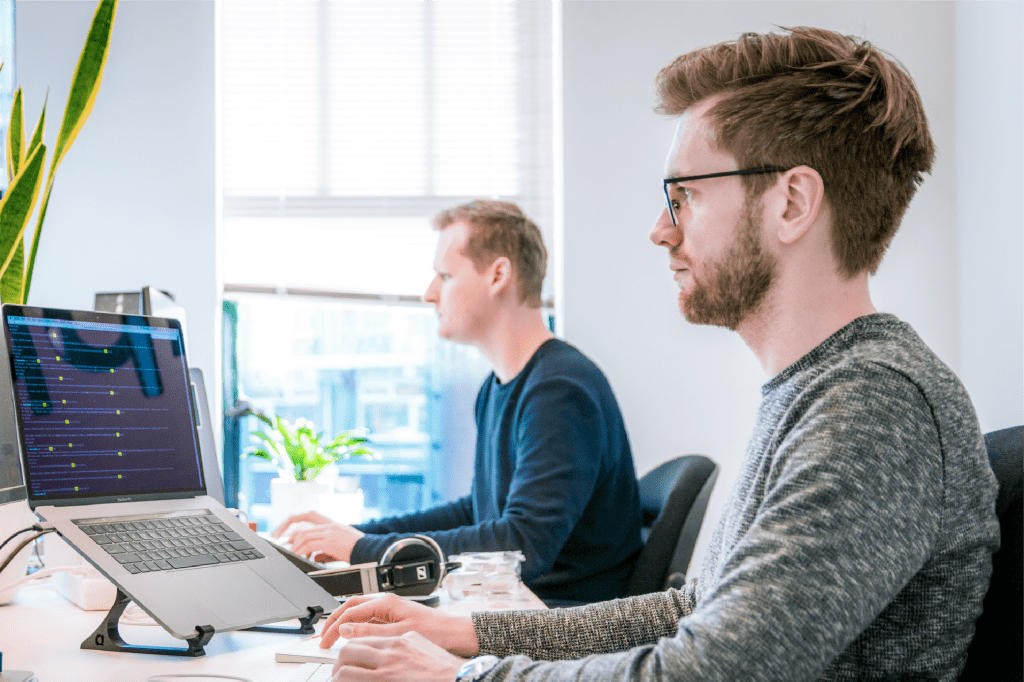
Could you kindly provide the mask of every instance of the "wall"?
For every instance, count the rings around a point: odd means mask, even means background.
[[[863,36],[899,58],[913,75],[924,101],[939,152],[933,172],[919,191],[871,288],[876,306],[906,319],[954,370],[967,363],[973,368],[968,386],[982,410],[982,427],[995,428],[1020,422],[1022,373],[1012,365],[1021,358],[1021,235],[1020,194],[1011,191],[1021,166],[1019,102],[1020,80],[1001,82],[1016,93],[1017,106],[996,120],[1016,132],[1009,145],[967,151],[957,146],[956,132],[980,127],[976,116],[1005,98],[984,84],[974,87],[987,97],[971,106],[957,106],[958,63],[970,74],[969,61],[957,62],[958,53],[985,42],[1004,7],[973,15],[959,3],[727,2],[572,2],[563,4],[564,75],[564,329],[566,338],[592,357],[607,373],[623,408],[640,474],[676,454],[702,452],[719,462],[722,471],[708,511],[709,525],[717,520],[751,431],[765,377],[738,335],[721,329],[691,326],[680,317],[665,252],[648,241],[647,234],[663,203],[660,181],[675,122],[653,114],[652,80],[660,68],[680,53],[748,31],[769,31],[775,26],[814,25]],[[1003,225],[964,228],[987,233],[983,246],[961,254],[958,226],[966,200],[955,158],[997,165],[1009,175],[1005,195],[983,199]],[[984,337],[999,336],[1006,355],[987,354]],[[710,533],[702,534],[690,569],[699,568]],[[1001,298],[1008,289],[1018,302],[1004,313]],[[966,13],[972,29],[957,30],[957,19]],[[990,175],[966,165],[982,185]],[[1010,273],[974,279],[979,270]],[[973,118],[957,125],[958,110]],[[1002,315],[993,319],[987,311],[997,305]],[[961,321],[969,319],[972,329],[965,333]],[[981,311],[962,318],[963,308]]]
[[[960,361],[959,373],[974,401],[985,431],[1021,424],[1024,365],[1024,287],[1021,256],[1024,251],[1024,172],[1021,161],[1024,146],[1024,94],[1024,55],[1019,48],[1019,37],[1024,26],[1024,4],[1017,2],[988,2],[980,3],[956,3],[956,151],[958,290]]]
[[[214,42],[213,2],[120,2],[102,84],[91,116],[58,169],[41,240],[29,304],[91,310],[96,291],[131,291],[149,284],[171,292],[186,311],[190,363],[204,370],[211,396],[217,372],[214,347],[219,318],[215,247]],[[94,2],[56,1],[16,2],[17,81],[24,91],[27,127],[34,127],[48,92],[45,144],[52,150],[79,55],[96,6]]]

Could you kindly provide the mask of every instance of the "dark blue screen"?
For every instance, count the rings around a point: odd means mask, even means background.
[[[120,316],[110,323],[100,314],[63,314],[59,311],[43,311],[53,317],[35,317],[7,312],[6,321],[12,374],[26,465],[26,484],[31,501],[202,491],[203,485],[180,328],[162,325],[142,316]]]

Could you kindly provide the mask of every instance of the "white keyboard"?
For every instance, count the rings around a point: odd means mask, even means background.
[[[303,663],[294,673],[294,675],[288,678],[287,682],[329,682],[333,665],[328,663],[323,664],[311,663]]]

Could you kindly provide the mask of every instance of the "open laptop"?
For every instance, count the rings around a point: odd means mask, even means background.
[[[338,605],[334,599],[208,494],[180,324],[177,320],[144,316],[5,305],[1,306],[6,350],[0,358],[0,452],[20,451],[29,506],[39,518],[52,524],[65,540],[176,638],[193,639],[201,625],[220,632],[310,615],[307,607],[319,606],[326,615]]]

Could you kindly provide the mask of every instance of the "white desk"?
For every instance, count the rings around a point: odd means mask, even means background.
[[[106,615],[106,611],[83,611],[52,590],[44,580],[22,587],[17,600],[11,604],[0,607],[0,649],[5,670],[31,670],[43,682],[145,682],[147,677],[160,674],[216,673],[244,677],[256,682],[286,682],[296,668],[296,664],[276,663],[274,657],[276,652],[300,640],[300,635],[247,632],[243,631],[216,633],[205,647],[206,655],[196,658],[160,655],[80,650],[80,643],[92,633]],[[159,626],[122,625],[118,629],[125,643],[175,647],[182,648],[186,643],[171,636]],[[486,605],[480,602],[450,602],[444,597],[440,608],[456,613],[507,608],[546,608],[536,596],[524,588],[522,597],[515,603]]]

